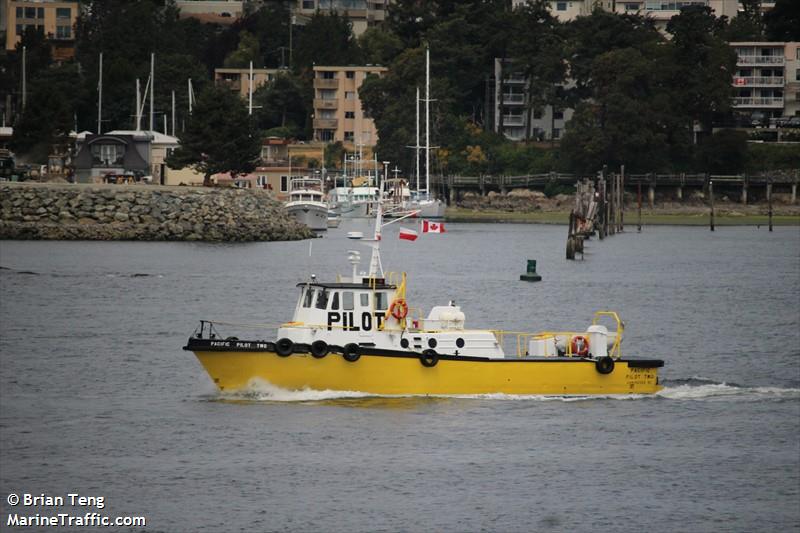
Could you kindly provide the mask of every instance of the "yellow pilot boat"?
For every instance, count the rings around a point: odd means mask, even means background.
[[[364,242],[372,248],[369,272],[358,274],[360,253],[349,251],[352,275],[332,282],[320,282],[314,277],[298,285],[299,295],[292,321],[279,326],[274,340],[246,340],[220,335],[217,329],[229,324],[203,320],[183,349],[193,351],[215,384],[223,391],[247,390],[265,382],[281,389],[351,391],[380,395],[469,395],[497,393],[519,395],[577,395],[650,394],[659,391],[658,368],[663,367],[663,360],[623,357],[621,346],[624,325],[615,312],[599,311],[585,331],[505,332],[465,328],[465,315],[456,304],[432,307],[427,315],[407,306],[405,275],[384,275],[379,252],[383,210],[379,201],[373,238]],[[505,354],[504,345],[516,342],[516,354]],[[614,322],[614,332],[599,322]]]

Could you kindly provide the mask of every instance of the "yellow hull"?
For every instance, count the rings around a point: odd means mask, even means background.
[[[568,395],[653,394],[662,388],[658,383],[657,368],[639,365],[633,360],[616,360],[612,373],[602,374],[597,371],[594,361],[577,359],[526,360],[516,359],[492,360],[442,359],[433,367],[424,367],[418,358],[364,354],[356,362],[348,362],[341,355],[332,353],[321,359],[302,353],[284,357],[268,351],[207,351],[196,349],[195,354],[216,385],[223,391],[246,390],[254,379],[264,380],[275,386],[290,390],[312,389],[319,390],[354,391],[384,395],[464,395],[497,393],[527,395]]]

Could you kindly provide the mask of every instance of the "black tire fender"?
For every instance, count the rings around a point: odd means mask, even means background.
[[[423,366],[430,368],[434,367],[438,363],[439,357],[438,353],[432,349],[425,349],[420,356],[420,360]]]
[[[313,357],[318,358],[322,358],[326,356],[329,352],[329,348],[326,342],[322,340],[317,340],[312,343],[310,347],[310,351]]]
[[[350,343],[345,345],[343,351],[343,357],[346,361],[351,362],[357,361],[360,357],[360,347],[354,343]]]
[[[294,348],[294,344],[289,338],[283,338],[278,340],[275,346],[275,350],[278,355],[282,357],[286,357],[292,354]]]
[[[609,356],[604,356],[596,361],[595,364],[597,372],[604,375],[609,374],[614,371],[615,364],[614,360]]]

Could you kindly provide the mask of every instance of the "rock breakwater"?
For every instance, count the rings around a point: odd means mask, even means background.
[[[0,187],[0,239],[70,240],[274,241],[279,240],[294,240],[312,237],[314,233],[288,215],[280,202],[269,191],[214,188],[165,187],[145,185],[92,185],[37,183],[2,183]]]

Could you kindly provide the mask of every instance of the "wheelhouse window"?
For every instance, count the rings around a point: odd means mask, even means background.
[[[353,292],[346,291],[342,293],[342,304],[344,310],[354,310],[354,297]]]
[[[332,296],[331,303],[331,310],[338,310],[339,308],[339,294],[338,292],[334,292]]]
[[[323,288],[318,291],[316,303],[316,309],[327,309],[329,298],[329,294],[327,290]]]
[[[314,297],[315,289],[308,288],[305,293],[303,303],[303,307],[306,308],[310,308],[312,305],[313,299]]]
[[[369,294],[367,293],[361,293],[360,296],[360,303],[362,307],[367,308],[369,307]]]
[[[386,293],[382,292],[375,292],[375,310],[386,310],[388,306],[388,298]]]

